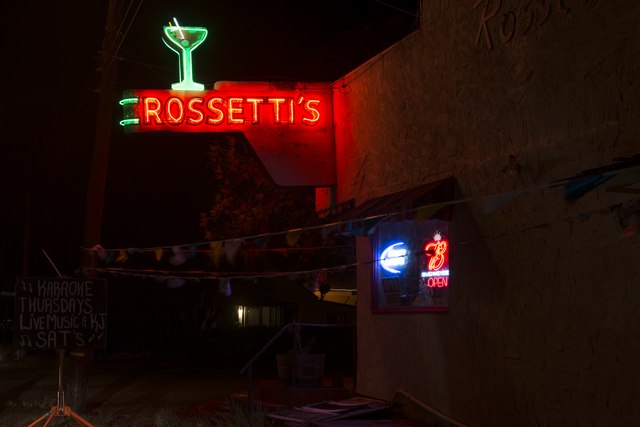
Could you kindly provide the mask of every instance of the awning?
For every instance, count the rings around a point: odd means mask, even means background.
[[[366,221],[397,220],[439,218],[445,220],[451,220],[451,202],[454,196],[455,184],[455,177],[449,177],[444,179],[432,182],[368,200],[360,205],[339,215],[334,219],[339,221],[360,220]]]

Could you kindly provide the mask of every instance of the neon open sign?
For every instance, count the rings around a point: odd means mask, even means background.
[[[436,232],[432,240],[427,243],[424,248],[425,254],[427,258],[426,267],[427,265],[427,271],[421,273],[424,283],[425,281],[428,288],[437,288],[448,287],[449,272],[448,265],[449,252],[448,251],[448,244],[447,240],[443,239],[440,233]]]
[[[372,310],[377,313],[426,312],[443,312],[448,310],[449,301],[450,277],[449,261],[451,246],[448,238],[449,222],[434,218],[429,220],[411,221],[393,221],[383,222],[377,225],[374,249],[377,256],[373,271]]]
[[[448,287],[448,279],[449,275],[448,262],[448,241],[442,238],[440,233],[436,232],[431,240],[426,243],[424,247],[425,258],[423,263],[425,268],[420,274],[423,281],[428,288],[441,287]],[[403,275],[408,264],[408,257],[411,255],[406,243],[401,241],[391,244],[384,248],[379,259],[380,266],[384,271],[390,275]]]
[[[179,58],[179,81],[170,85],[172,89],[139,89],[125,91],[119,103],[123,109],[123,118],[119,122],[126,132],[242,132],[276,183],[285,186],[330,186],[336,183],[332,96],[330,84],[251,82],[217,82],[212,90],[205,90],[205,84],[195,81],[193,67],[193,51],[205,41],[208,31],[203,27],[180,26],[174,17],[174,24],[163,27],[163,41]]]

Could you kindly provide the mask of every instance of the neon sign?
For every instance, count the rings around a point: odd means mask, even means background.
[[[132,92],[119,103],[126,108],[127,118],[120,121],[121,126],[135,126],[135,131],[141,132],[150,131],[217,132],[243,131],[245,127],[286,125],[289,129],[303,126],[308,128],[321,127],[327,113],[324,106],[328,94],[307,91],[303,94],[299,91],[245,91],[240,87],[235,91],[204,91],[196,93],[188,92],[177,92],[162,90],[140,90]]]
[[[179,56],[180,81],[171,85],[171,89],[138,89],[125,91],[119,103],[123,109],[123,118],[119,122],[126,133],[163,132],[239,132],[243,133],[275,182],[283,186],[328,186],[336,184],[334,131],[331,84],[244,82],[216,82],[212,90],[205,90],[205,84],[194,82],[192,52],[206,40],[208,32],[204,27],[180,26],[174,17],[175,25],[164,26],[162,41]]]
[[[448,265],[448,242],[442,238],[441,232],[436,232],[434,235],[432,240],[426,244],[424,248],[427,259],[427,267],[428,271],[422,273],[423,280],[428,288],[439,288],[448,287],[449,272]]]
[[[424,247],[424,251],[426,258],[426,265],[427,271],[421,271],[421,278],[427,278],[428,284],[435,284],[428,287],[438,287],[447,286],[448,280],[435,280],[436,277],[449,277],[448,262],[448,242],[442,239],[442,235],[437,231],[432,239]],[[387,272],[391,274],[401,274],[407,265],[407,259],[409,252],[406,243],[401,241],[388,245],[382,252],[379,258],[380,267]]]
[[[372,307],[375,312],[440,312],[448,310],[449,292],[449,275],[450,243],[447,237],[449,226],[448,222],[437,219],[422,221],[392,221],[378,225],[376,232],[376,248],[380,248],[379,256],[375,262]]]
[[[192,52],[206,39],[208,32],[206,28],[202,27],[180,27],[175,17],[174,20],[176,26],[171,25],[163,27],[165,37],[163,39],[163,43],[178,55],[180,59],[180,75],[181,81],[171,85],[172,89],[177,90],[204,90],[204,84],[193,82],[193,75]]]
[[[448,251],[447,253],[448,244],[446,240],[442,240],[442,235],[437,231],[434,236],[433,240],[425,245],[425,253],[428,258],[428,271],[440,270],[446,263],[448,266]]]
[[[399,274],[406,264],[407,250],[404,242],[399,242],[391,245],[384,249],[380,257],[380,265],[383,269],[392,274]]]

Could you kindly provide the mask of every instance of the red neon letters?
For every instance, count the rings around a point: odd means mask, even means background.
[[[213,90],[189,91],[154,89],[138,89],[125,91],[120,104],[123,108],[123,118],[120,123],[126,133],[160,132],[175,133],[242,133],[246,138],[275,181],[280,185],[313,186],[335,185],[335,153],[332,96],[331,88],[323,84],[276,84],[256,82],[217,82]]]
[[[320,108],[321,100],[300,95],[296,98],[289,97],[255,96],[230,96],[226,97],[212,96],[198,96],[186,97],[170,96],[166,97],[156,96],[143,96],[139,98],[138,114],[141,126],[159,126],[168,125],[175,126],[184,125],[196,127],[219,126],[274,124],[281,124],[313,126],[319,123],[321,116]]]
[[[429,277],[426,282],[427,282],[427,287],[429,288],[433,288],[438,287],[436,288],[448,287],[448,281],[449,277],[447,276],[441,276],[439,277]]]

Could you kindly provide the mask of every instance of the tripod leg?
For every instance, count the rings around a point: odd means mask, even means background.
[[[51,413],[50,412],[43,415],[39,418],[27,426],[28,427],[33,427],[37,425],[44,419],[48,416],[50,416]]]
[[[47,420],[43,425],[42,423],[42,427],[47,427],[56,416],[56,414],[51,414]]]
[[[83,425],[87,427],[94,427],[93,425],[83,418],[78,414],[73,411],[74,410],[69,409],[69,414],[74,420]]]
[[[57,408],[56,406],[56,411],[53,410],[53,407],[51,413],[45,422],[42,427],[48,427],[49,425],[57,415]]]

